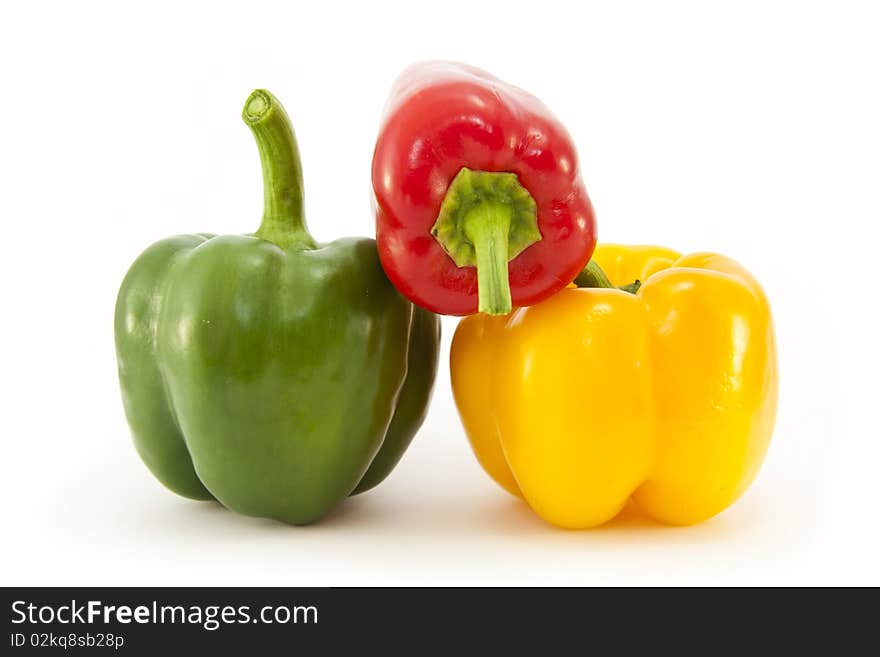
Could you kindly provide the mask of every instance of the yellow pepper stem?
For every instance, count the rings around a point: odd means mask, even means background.
[[[620,286],[613,285],[605,273],[595,261],[591,260],[580,274],[573,281],[578,288],[602,288],[617,289],[634,294],[636,293],[641,285],[641,281],[638,279],[628,285]]]

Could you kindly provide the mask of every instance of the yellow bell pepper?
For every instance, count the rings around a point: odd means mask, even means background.
[[[631,499],[647,515],[666,524],[688,525],[713,517],[740,497],[757,474],[769,444],[775,419],[778,381],[775,340],[770,308],[760,285],[741,265],[722,255],[702,252],[684,256],[663,247],[599,245],[593,257],[614,285],[643,281],[636,293],[600,287],[567,288],[536,306],[517,309],[507,316],[474,315],[460,321],[451,348],[451,376],[455,400],[475,455],[486,472],[505,489],[521,497],[546,521],[565,528],[590,528],[614,518]]]

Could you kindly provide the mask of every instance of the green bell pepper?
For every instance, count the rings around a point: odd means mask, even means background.
[[[169,489],[190,499],[215,499],[236,512],[300,525],[318,520],[349,494],[365,491],[382,481],[397,463],[424,419],[437,367],[440,325],[437,316],[407,302],[384,276],[373,239],[350,237],[319,246],[311,237],[304,221],[301,165],[295,136],[283,107],[270,93],[258,89],[248,98],[242,116],[257,140],[264,179],[264,216],[256,234],[235,236],[181,235],[154,243],[136,260],[123,281],[116,304],[115,337],[123,402],[137,451],[153,474]]]

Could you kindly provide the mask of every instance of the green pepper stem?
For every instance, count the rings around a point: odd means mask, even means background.
[[[284,250],[296,246],[313,248],[317,245],[309,232],[305,221],[303,205],[303,179],[299,151],[294,132],[289,118],[280,102],[269,91],[258,89],[251,93],[244,106],[242,117],[253,133],[259,150],[264,188],[264,214],[259,228],[255,233],[257,237],[272,242]]]
[[[573,281],[578,288],[598,288],[617,289],[634,294],[636,293],[641,285],[641,281],[637,280],[627,285],[621,286],[615,286],[596,262],[591,260],[578,276]]]
[[[508,277],[509,245],[510,224],[512,211],[508,205],[494,202],[483,202],[471,209],[464,218],[462,228],[465,235],[474,248],[478,283],[478,310],[483,313],[494,315],[508,314],[512,309],[512,300]]]

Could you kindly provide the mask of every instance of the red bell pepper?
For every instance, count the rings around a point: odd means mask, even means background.
[[[566,130],[540,100],[476,68],[450,62],[427,62],[407,68],[393,89],[374,153],[371,177],[377,204],[377,240],[380,259],[389,278],[402,293],[417,305],[441,314],[508,313],[515,306],[529,306],[544,299],[570,283],[589,261],[596,242],[594,212],[580,177],[575,149]]]

